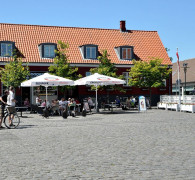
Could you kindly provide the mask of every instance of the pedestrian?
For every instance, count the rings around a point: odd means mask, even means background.
[[[9,94],[7,98],[7,104],[10,106],[15,107],[16,100],[15,99],[14,87],[10,86],[9,90]]]
[[[0,110],[0,129],[5,128],[3,127],[2,126],[2,122],[3,120],[5,107],[7,103],[7,97],[9,93],[9,92],[10,91],[6,90],[5,89],[4,94],[2,97],[0,97],[1,104],[0,107],[1,105]]]
[[[9,90],[9,94],[7,98],[7,102],[8,106],[7,108],[10,114],[11,112],[12,114],[10,118],[9,116],[9,122],[10,126],[14,126],[13,125],[11,121],[12,117],[13,119],[14,114],[12,113],[15,113],[16,109],[15,111],[15,104],[16,102],[15,98],[14,87],[12,86],[10,86]]]

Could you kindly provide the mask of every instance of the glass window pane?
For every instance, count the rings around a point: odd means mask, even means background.
[[[86,47],[86,58],[90,58],[90,47]]]
[[[12,56],[12,44],[2,43],[1,44],[1,56]]]
[[[1,45],[1,56],[5,56],[6,54],[6,45],[7,44],[3,43]]]
[[[126,48],[122,48],[122,59],[126,59]]]
[[[86,72],[86,76],[90,76],[91,74],[91,72]]]
[[[129,72],[124,72],[122,73],[125,79],[125,82],[127,82],[123,85],[126,86],[130,86],[128,84],[130,76],[129,77]]]
[[[47,57],[45,58],[49,57],[49,46],[48,45],[44,45],[44,57]]]
[[[55,57],[55,51],[54,53],[55,48],[54,45],[50,45],[50,56],[51,58]]]
[[[7,54],[8,56],[12,56],[12,44],[7,44]]]
[[[131,48],[128,48],[127,51],[127,59],[131,59]]]
[[[95,47],[91,47],[92,53],[92,57],[90,57],[95,59],[96,57],[96,48]]]

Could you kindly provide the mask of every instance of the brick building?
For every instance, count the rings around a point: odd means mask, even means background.
[[[90,67],[91,68],[97,67],[99,62],[96,57],[100,55],[101,50],[107,49],[109,57],[118,69],[118,75],[124,74],[127,79],[128,77],[128,70],[133,66],[132,59],[148,61],[153,57],[157,57],[163,59],[163,64],[167,64],[171,66],[171,62],[158,34],[157,31],[127,30],[126,28],[125,21],[120,21],[120,29],[83,28],[77,27],[68,27],[48,26],[34,25],[12,24],[0,23],[0,67],[4,66],[11,58],[13,49],[16,49],[21,55],[22,53],[23,62],[27,62],[29,65],[32,77],[48,71],[48,68],[52,63],[55,56],[54,49],[56,49],[58,40],[69,43],[69,48],[67,54],[69,58],[71,65],[79,68],[79,72],[84,77],[89,74]],[[120,93],[116,91],[102,91],[98,92],[99,98],[100,101],[102,97],[109,96],[108,99],[113,100],[118,94],[122,99],[128,96],[149,95],[148,89],[142,87],[141,89],[124,85],[127,93]],[[153,102],[156,103],[159,99],[159,95],[164,94],[170,94],[172,85],[172,81],[171,76],[166,82],[166,88],[152,88],[152,94]],[[84,86],[78,86],[66,96],[76,96],[80,99],[87,96],[95,96],[94,92],[90,90],[90,87]],[[33,88],[23,88],[19,87],[17,91],[17,97],[19,101],[28,96],[33,104],[35,95],[39,89]],[[51,90],[50,96],[54,98],[61,95],[57,90]],[[3,87],[1,83],[1,92]]]

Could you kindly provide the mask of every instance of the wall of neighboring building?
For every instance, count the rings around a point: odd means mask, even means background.
[[[182,86],[184,89],[185,92],[185,74],[186,76],[186,95],[191,95],[195,94],[195,72],[194,74],[195,66],[195,58],[191,59],[189,59],[182,61],[180,61],[180,77],[181,83],[180,88],[180,93],[182,93]],[[172,86],[172,94],[179,94],[179,90],[177,85],[176,82],[178,79],[177,63],[173,63],[173,73],[172,79],[173,77]],[[182,65],[186,64],[187,62],[187,66],[186,75],[184,71],[184,66]]]

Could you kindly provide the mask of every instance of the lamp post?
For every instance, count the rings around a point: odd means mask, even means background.
[[[189,68],[188,65],[188,63],[183,63],[183,67],[185,76],[185,89],[184,93],[186,96],[186,78],[187,68]]]

